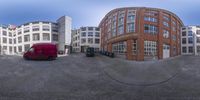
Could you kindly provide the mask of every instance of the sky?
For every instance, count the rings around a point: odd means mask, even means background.
[[[72,28],[78,28],[82,26],[98,26],[100,22],[107,13],[112,10],[116,8],[125,7],[147,7],[160,8],[168,10],[174,13],[180,17],[185,25],[200,25],[200,0],[0,0],[0,24],[8,24],[19,25],[27,22],[36,21],[51,21],[55,22],[59,17],[66,15],[66,16],[70,16],[72,19]]]

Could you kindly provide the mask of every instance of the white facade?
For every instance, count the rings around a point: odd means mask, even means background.
[[[181,33],[182,33],[181,36],[181,51],[182,55],[200,55],[200,26],[185,26],[187,27],[183,27]]]
[[[66,48],[68,50],[71,44],[71,27],[72,19],[71,18],[67,16],[62,16],[64,17],[59,18],[57,21],[59,28],[58,26],[59,38],[59,49],[63,51],[65,51]]]
[[[32,22],[21,25],[17,27],[13,27],[7,26],[9,27],[4,26],[0,26],[0,54],[12,55],[15,54],[21,54],[30,48],[33,44],[38,43],[52,43],[57,45],[59,51],[61,51],[66,52],[64,51],[65,49],[65,41],[72,41],[65,38],[68,35],[64,36],[60,36],[60,35],[71,34],[71,28],[68,27],[71,27],[71,22],[67,23],[65,23],[65,27],[67,24],[68,28],[64,30],[69,32],[70,33],[63,32],[65,33],[60,34],[59,30],[60,28],[58,27],[64,27],[61,25],[59,26],[59,23],[50,22],[42,21],[35,21],[37,22]],[[59,45],[63,42],[58,40],[64,40],[64,45]],[[68,25],[69,23],[70,25]],[[63,47],[64,49],[62,49]]]
[[[76,30],[72,30],[72,42],[73,52],[85,52],[86,48],[89,47],[94,47],[96,52],[98,52],[100,49],[100,29],[97,27],[81,27],[81,28]]]

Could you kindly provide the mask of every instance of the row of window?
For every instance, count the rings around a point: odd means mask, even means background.
[[[45,41],[49,41],[50,39],[50,34],[48,33],[43,33],[42,36],[43,34],[43,39],[41,40]],[[40,34],[38,33],[33,34],[33,38],[32,36],[33,40],[34,41],[39,41],[40,39]],[[30,35],[24,35],[24,42],[30,42]],[[58,41],[58,35],[57,34],[53,34],[52,36],[52,40],[54,41]],[[14,44],[12,43],[16,44],[16,39],[13,39],[13,43],[11,38],[10,40],[9,38],[9,44]],[[20,37],[22,36],[18,37],[18,43],[22,43],[22,37]],[[7,43],[7,38],[3,37],[3,43]]]
[[[127,44],[124,40],[123,42],[119,42],[114,44],[112,44],[112,52],[116,53],[117,54],[125,54],[127,50]]]
[[[85,27],[81,27],[81,31],[86,31],[88,29],[90,31],[96,30],[94,31],[100,31],[100,28],[92,27],[87,27],[89,28]]]
[[[82,38],[81,41],[82,44],[85,44],[87,39],[87,43],[90,44],[95,44],[93,43],[98,44],[100,43],[100,39],[95,39],[91,38],[85,39],[87,38]]]
[[[145,56],[156,56],[157,54],[157,42],[155,41],[144,41],[144,52]],[[112,52],[116,53],[117,54],[125,54],[127,51],[127,44],[124,40],[123,42],[120,42],[112,44]],[[135,55],[137,54],[137,40],[133,40],[132,43],[132,54]]]
[[[11,53],[14,51],[14,53],[17,53],[17,47],[16,46],[13,49],[12,46],[9,46],[9,51]],[[27,51],[30,48],[30,44],[26,44],[24,45],[24,51]],[[18,52],[22,52],[22,46],[18,46]],[[8,48],[7,46],[3,46],[3,51],[6,51]],[[14,49],[14,50],[13,50]]]
[[[144,41],[144,55],[149,56],[156,56],[157,54],[157,42],[155,41]]]
[[[46,25],[43,25],[42,27],[42,31],[50,31],[50,26]],[[32,29],[33,33],[35,31],[40,31],[40,26],[33,26]],[[25,27],[24,29],[24,33],[30,32],[30,27]],[[23,32],[21,30],[18,30],[18,35],[19,35]]]
[[[182,34],[182,36],[187,36],[185,35],[189,36],[193,36],[193,32],[191,31],[185,32],[187,31],[183,31]],[[188,34],[187,35],[187,33],[188,33]]]
[[[158,27],[154,25],[146,24],[144,26],[144,33],[146,33],[153,34],[153,35],[158,33]]]
[[[185,47],[184,45],[182,48],[182,53],[193,53],[194,49],[193,46]]]
[[[100,37],[100,33],[98,32],[89,32],[85,33],[87,32],[82,32],[81,35],[81,37],[87,37],[85,36],[91,37],[95,36],[96,37]]]
[[[191,44],[193,44],[193,37],[189,37],[188,39],[188,43],[186,38],[182,38],[182,44],[188,44],[186,43]]]

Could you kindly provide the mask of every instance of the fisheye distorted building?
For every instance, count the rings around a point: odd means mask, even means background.
[[[183,23],[179,17],[173,13],[169,11],[162,9],[153,8],[139,7],[127,7],[125,8],[118,8],[111,11],[103,18],[99,25],[101,29],[101,50],[105,51],[114,52],[117,56],[125,58],[131,60],[137,60],[139,61],[147,59],[161,59],[176,56],[181,54],[181,49],[180,38],[181,28],[183,25]]]
[[[30,48],[33,44],[38,43],[52,43],[56,44],[59,51],[65,53],[69,48],[71,44],[71,18],[67,16],[63,16],[56,21],[58,22],[39,21],[32,22],[26,23],[16,27],[12,25],[7,26],[3,25],[0,26],[0,54],[8,54],[6,55],[20,54],[24,52]]]

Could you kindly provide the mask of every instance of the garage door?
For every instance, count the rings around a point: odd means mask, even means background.
[[[170,46],[166,44],[164,44],[163,47],[163,58],[169,58],[170,56]]]

